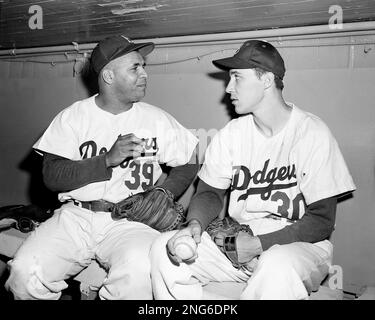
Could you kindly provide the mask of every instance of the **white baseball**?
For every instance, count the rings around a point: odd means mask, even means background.
[[[174,241],[175,254],[183,260],[188,260],[192,258],[195,255],[197,246],[195,241],[192,237],[187,235],[188,236],[182,236],[178,238]]]

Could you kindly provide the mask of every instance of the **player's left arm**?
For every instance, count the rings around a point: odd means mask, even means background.
[[[324,240],[330,236],[334,229],[336,213],[337,197],[331,197],[329,198],[323,199],[310,204],[302,218],[296,222],[283,228],[283,229],[273,232],[256,236],[251,236],[246,233],[240,233],[237,239],[237,250],[239,255],[246,261],[250,261],[255,257],[259,255],[264,251],[276,244],[280,244],[281,245],[296,242],[307,242],[312,243]]]
[[[282,229],[268,234],[258,235],[261,245],[263,251],[266,250],[275,244],[286,244],[294,242],[307,242],[312,243],[321,241],[329,238],[334,229],[336,216],[337,198],[335,197],[331,197],[329,198],[323,199],[310,204],[301,219],[292,224],[287,226]]]
[[[180,166],[175,167],[171,167],[168,175],[165,181],[160,185],[168,190],[172,192],[176,199],[180,197],[187,189],[192,183],[197,175],[199,168],[199,162],[195,151],[191,157],[188,163]]]

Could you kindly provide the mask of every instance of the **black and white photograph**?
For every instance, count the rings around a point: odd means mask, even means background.
[[[250,314],[251,300],[315,300],[354,301],[375,300],[375,0],[0,0],[0,304],[20,300],[63,300],[78,301],[127,300],[129,317],[163,319],[184,316],[204,318],[210,316],[238,319]]]

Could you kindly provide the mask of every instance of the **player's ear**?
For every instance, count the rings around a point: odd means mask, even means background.
[[[110,69],[103,69],[100,75],[103,81],[108,84],[112,84],[114,80],[114,74],[112,70]]]
[[[267,89],[271,87],[273,85],[274,81],[274,74],[271,72],[266,72],[266,73],[262,75],[263,85],[264,83],[264,88]]]

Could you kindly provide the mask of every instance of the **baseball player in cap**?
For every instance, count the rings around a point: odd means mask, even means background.
[[[240,299],[307,299],[312,290],[317,290],[322,280],[327,276],[332,258],[332,245],[329,239],[334,228],[337,199],[340,195],[353,191],[355,186],[336,141],[328,128],[320,118],[284,100],[282,93],[285,70],[284,61],[275,47],[265,41],[249,40],[231,57],[213,61],[214,66],[229,72],[230,80],[226,88],[237,113],[242,116],[231,121],[216,134],[206,151],[205,161],[199,172],[199,181],[196,192],[191,201],[187,215],[188,225],[184,229],[163,234],[154,242],[151,253],[153,287],[156,299],[209,299],[222,298],[203,290],[204,285],[210,281],[222,282],[229,281],[247,283]],[[252,233],[241,231],[237,234],[211,237],[213,227],[205,228],[217,217],[223,206],[224,194],[229,191],[228,215],[239,223],[250,227]],[[184,235],[192,236],[197,244],[196,252],[192,259],[184,262],[176,253],[174,241]],[[234,256],[241,267],[233,264]]]
[[[43,223],[29,236],[10,263],[10,275],[5,285],[13,294],[16,299],[59,299],[62,290],[67,287],[65,280],[78,273],[95,259],[109,272],[99,292],[100,299],[153,299],[150,276],[149,251],[152,242],[160,233],[144,224],[123,219],[114,221],[110,212],[113,204],[153,186],[162,174],[161,163],[172,168],[162,186],[173,193],[176,199],[182,194],[194,179],[198,170],[197,163],[192,160],[197,138],[166,112],[159,108],[139,101],[145,96],[147,81],[144,58],[155,48],[153,43],[136,43],[123,36],[112,36],[98,43],[91,54],[91,64],[98,77],[99,93],[86,99],[76,102],[60,112],[34,146],[35,150],[43,155],[43,175],[45,183],[50,189],[57,192],[62,205],[49,220]]]

